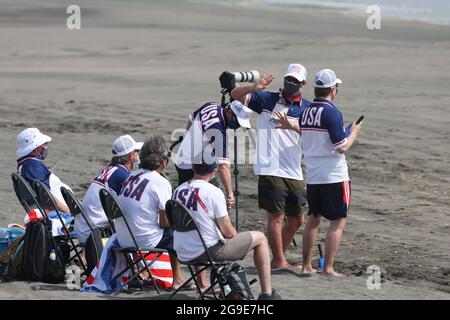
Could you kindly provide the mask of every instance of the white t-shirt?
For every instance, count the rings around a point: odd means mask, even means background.
[[[255,175],[261,175],[274,176],[299,180],[303,180],[303,176],[301,166],[302,151],[301,144],[301,136],[293,130],[283,130],[274,128],[278,125],[275,121],[275,112],[285,113],[290,122],[298,124],[299,118],[303,109],[309,102],[304,100],[300,95],[297,101],[291,102],[284,100],[280,92],[276,92],[260,91],[251,93],[246,95],[244,103],[248,107],[259,114],[256,126],[257,141],[256,152],[256,160],[254,166],[254,171]]]
[[[203,237],[208,248],[214,246],[223,238],[214,220],[227,216],[228,214],[225,197],[221,190],[208,182],[201,180],[193,180],[184,183],[177,188],[174,193],[173,198],[183,204],[189,209],[191,214],[199,226],[199,230]],[[187,232],[180,232],[174,231],[174,248],[180,261],[189,262],[204,253],[204,248],[196,230]],[[194,194],[197,193],[198,197]]]
[[[118,164],[116,165],[110,165],[101,169],[98,175],[94,178],[87,191],[83,199],[82,204],[85,216],[89,221],[90,226],[94,229],[109,226],[108,220],[102,206],[100,201],[99,192],[103,187],[113,191],[117,194],[120,190],[123,182],[125,181],[129,174],[129,169],[122,165]],[[85,243],[91,231],[83,216],[80,214],[75,217],[75,231],[80,242]]]
[[[345,155],[336,150],[346,145],[347,141],[342,114],[332,102],[324,99],[315,99],[313,103],[306,108],[304,112],[300,123],[302,134],[302,143],[306,169],[307,173],[307,184],[329,184],[349,181],[348,168]]]
[[[128,224],[140,247],[156,247],[162,238],[164,231],[159,224],[159,214],[160,210],[165,210],[165,205],[168,200],[171,199],[172,189],[168,180],[155,171],[151,171],[144,169],[140,169],[133,172],[124,183],[122,188],[118,196],[118,199],[123,209]],[[119,244],[123,247],[133,247],[135,246],[127,228],[122,218],[115,220],[115,226]]]

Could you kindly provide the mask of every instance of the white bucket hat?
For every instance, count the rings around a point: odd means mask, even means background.
[[[17,158],[19,159],[29,154],[34,150],[40,146],[51,141],[51,137],[43,134],[36,128],[27,128],[18,134],[17,139],[18,144],[18,148],[16,152]]]
[[[252,110],[247,107],[237,100],[233,100],[235,101],[231,102],[230,106],[233,112],[237,117],[237,119],[241,127],[247,128],[251,128],[250,119],[252,114]]]
[[[143,142],[137,142],[129,135],[124,135],[119,137],[113,142],[112,147],[112,154],[116,157],[123,156],[132,152],[135,150],[139,150],[143,147]]]

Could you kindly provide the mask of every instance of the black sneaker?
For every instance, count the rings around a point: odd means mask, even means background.
[[[258,300],[282,300],[281,296],[278,294],[276,290],[273,290],[271,294],[260,293]]]

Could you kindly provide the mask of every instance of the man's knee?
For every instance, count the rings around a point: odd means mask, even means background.
[[[267,212],[267,215],[268,223],[272,225],[281,224],[285,223],[284,222],[285,215],[282,213],[271,213]]]
[[[258,245],[262,245],[266,244],[267,246],[267,240],[264,234],[265,233],[263,233],[259,231],[251,231],[252,239],[252,247],[254,247]]]
[[[288,225],[293,227],[297,228],[297,229],[301,227],[301,226],[304,222],[304,216],[302,215],[298,215],[300,216],[289,216],[287,217],[287,221]]]

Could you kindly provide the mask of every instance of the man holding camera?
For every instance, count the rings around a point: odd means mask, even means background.
[[[209,163],[215,162],[217,158],[219,175],[225,190],[227,207],[229,208],[233,206],[235,200],[233,194],[230,167],[227,151],[227,128],[236,129],[241,126],[245,128],[250,128],[250,119],[252,112],[250,109],[239,103],[235,103],[229,104],[224,107],[214,102],[208,102],[189,115],[187,126],[187,132],[180,146],[175,160],[174,160],[178,174],[178,186],[193,178],[194,174],[192,169],[192,165],[197,163],[202,163],[204,158]],[[218,187],[217,179],[210,182]]]
[[[285,257],[285,253],[289,244],[304,221],[302,207],[306,203],[305,188],[301,166],[301,141],[300,134],[292,130],[277,130],[278,121],[275,113],[282,113],[292,122],[298,122],[304,109],[311,103],[304,99],[300,91],[306,84],[307,71],[301,64],[290,64],[284,77],[284,87],[278,91],[272,92],[265,90],[274,79],[273,75],[263,74],[259,81],[252,85],[236,87],[230,92],[232,98],[240,101],[251,109],[259,114],[256,129],[257,133],[256,160],[254,167],[255,175],[259,176],[258,189],[258,197],[259,207],[267,212],[268,224],[268,238],[273,256],[271,264],[272,269],[290,267]],[[286,223],[283,222],[286,215]]]

